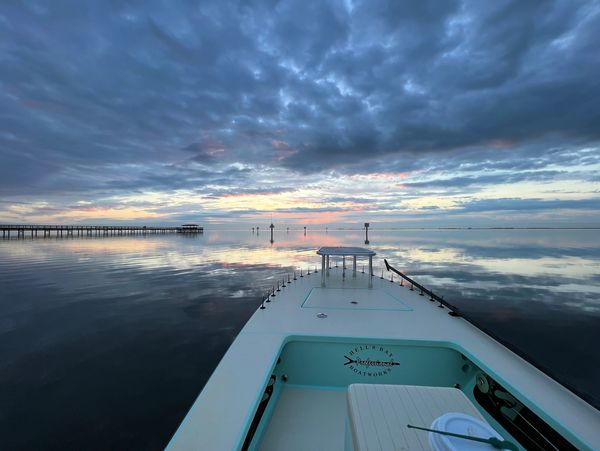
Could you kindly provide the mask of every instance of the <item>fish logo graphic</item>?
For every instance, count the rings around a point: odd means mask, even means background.
[[[394,360],[393,353],[389,349],[379,345],[361,345],[354,348],[347,353],[343,355],[345,361],[342,365],[352,370],[356,375],[363,376],[375,377],[390,374],[393,367],[400,366],[400,363]]]

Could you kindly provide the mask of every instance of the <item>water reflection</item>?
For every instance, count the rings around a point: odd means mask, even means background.
[[[0,400],[0,449],[102,448],[162,449],[232,340],[260,302],[260,295],[285,273],[319,264],[314,251],[321,246],[364,245],[364,230],[275,230],[272,247],[267,229],[263,233],[212,231],[193,237],[170,235],[0,241]],[[374,263],[378,275],[385,256],[391,263],[461,307],[514,344],[522,348],[561,379],[599,404],[600,357],[591,344],[599,341],[600,242],[597,231],[486,231],[408,230],[384,231],[369,229],[370,245],[378,254]]]

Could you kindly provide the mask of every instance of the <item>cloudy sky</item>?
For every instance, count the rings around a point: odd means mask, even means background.
[[[600,3],[595,1],[426,1],[422,0],[358,1],[88,1],[4,1],[0,6],[0,222],[98,223],[117,222],[164,224],[191,220],[205,224],[265,224],[272,218],[280,224],[349,224],[367,221],[390,226],[600,225]]]

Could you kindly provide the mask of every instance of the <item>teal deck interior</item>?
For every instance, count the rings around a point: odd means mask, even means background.
[[[467,379],[473,376],[474,366],[463,359],[459,353],[451,349],[433,346],[401,345],[382,342],[352,342],[346,343],[306,341],[292,341],[285,346],[280,357],[280,363],[276,366],[274,374],[287,376],[287,383],[302,385],[345,387],[353,383],[399,384],[442,386],[464,385]]]
[[[336,341],[323,337],[323,341],[313,339],[292,341],[285,345],[273,370],[276,380],[272,397],[253,439],[250,450],[275,450],[283,447],[287,450],[324,449],[344,449],[345,423],[347,415],[346,392],[350,384],[361,383],[459,387],[477,407],[473,395],[475,376],[480,370],[476,365],[458,351],[435,343],[428,344],[397,341]],[[483,417],[499,432],[505,437],[511,437],[485,410],[478,408]]]

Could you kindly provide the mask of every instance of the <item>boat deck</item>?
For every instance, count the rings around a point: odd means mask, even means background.
[[[330,387],[326,388],[302,386],[287,385],[282,391],[273,412],[269,426],[266,430],[260,446],[261,451],[276,451],[285,450],[292,451],[321,450],[344,450],[346,403],[346,389]]]
[[[600,448],[600,413],[593,407],[463,319],[448,315],[448,311],[408,288],[378,277],[372,277],[373,288],[368,289],[368,275],[359,273],[354,278],[349,270],[343,279],[341,268],[331,268],[326,290],[321,288],[321,272],[300,278],[278,291],[264,309],[258,309],[233,343],[169,444],[170,449],[239,449],[283,348],[288,344],[298,340],[319,342],[325,339],[340,342],[351,342],[375,340],[379,343],[403,342],[423,346],[444,346],[462,354],[501,384],[541,418],[553,425],[563,435],[577,437],[582,448]],[[305,442],[301,449],[321,449],[317,446],[305,446],[311,431],[321,428],[338,431],[326,449],[343,449],[340,443],[345,415],[345,390],[334,383],[323,383],[319,386],[299,386],[292,381],[282,390],[272,413],[269,427],[263,431],[260,449],[293,449],[294,441],[288,438],[302,435]],[[285,446],[280,446],[284,436],[288,437]]]
[[[363,310],[381,310],[396,311],[401,310],[410,311],[413,309],[406,304],[396,295],[371,289],[365,288],[331,287],[324,288],[318,287],[314,287],[308,293],[301,307],[305,309],[310,308],[334,310],[340,309],[360,311]]]

